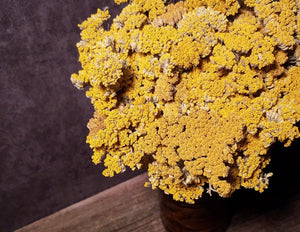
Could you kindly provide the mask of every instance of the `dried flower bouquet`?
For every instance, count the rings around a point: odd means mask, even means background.
[[[272,174],[263,171],[270,161],[269,148],[276,141],[284,142],[287,147],[300,135],[296,124],[300,119],[300,41],[300,0],[273,0],[188,0],[170,4],[160,0],[131,0],[114,20],[109,30],[103,29],[103,23],[110,17],[108,10],[100,10],[81,24],[81,41],[77,44],[83,69],[71,77],[73,84],[80,89],[87,87],[86,95],[90,98],[95,110],[94,116],[87,125],[90,131],[87,140],[94,152],[92,161],[97,164],[104,160],[105,169],[102,174],[110,177],[125,171],[126,167],[133,169],[147,168],[150,180],[146,185],[161,189],[168,194],[172,194],[174,199],[191,203],[205,192],[216,191],[221,197],[228,197],[236,190],[242,187],[254,189],[261,192],[268,186],[268,179]],[[114,0],[119,4],[127,0]]]

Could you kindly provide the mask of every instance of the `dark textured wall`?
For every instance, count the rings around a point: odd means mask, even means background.
[[[115,13],[120,12],[120,7],[116,7],[111,0],[12,0],[8,1],[2,0],[0,4],[0,142],[0,232],[13,230],[118,183],[136,174],[129,172],[113,178],[104,178],[101,174],[102,168],[93,164],[90,159],[91,151],[85,141],[88,131],[86,125],[93,112],[91,104],[82,91],[78,91],[70,82],[70,75],[80,69],[76,44],[80,39],[78,24],[99,8],[107,6]]]

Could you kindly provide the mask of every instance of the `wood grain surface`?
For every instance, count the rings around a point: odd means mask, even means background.
[[[15,232],[100,232],[127,232],[131,231],[138,232],[163,232],[165,231],[161,222],[159,214],[159,206],[157,192],[143,186],[147,178],[147,174],[145,173],[82,201],[24,227]],[[300,194],[291,197],[282,205],[276,207],[263,209],[251,206],[240,207],[237,205],[230,225],[226,232],[300,232]],[[232,204],[239,204],[239,200]]]
[[[18,230],[18,232],[30,232],[34,231],[53,232],[107,232],[114,231],[118,232],[141,231],[164,231],[163,227],[160,221],[159,212],[159,206],[157,198],[157,193],[149,188],[144,188],[144,183],[147,178],[146,174],[143,174],[91,197],[33,223]]]

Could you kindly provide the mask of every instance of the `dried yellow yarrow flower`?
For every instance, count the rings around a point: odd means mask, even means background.
[[[251,188],[261,192],[268,186],[268,178],[273,174],[264,172],[264,168],[269,164],[271,157],[267,150],[278,140],[287,146],[300,135],[297,125],[300,119],[300,105],[299,28],[299,1],[285,0],[276,1],[264,0],[255,1],[245,0],[241,6],[237,0],[188,0],[170,4],[162,0],[115,0],[116,3],[130,2],[114,20],[109,30],[104,30],[103,23],[109,16],[109,12],[100,10],[80,25],[82,40],[77,44],[82,69],[71,78],[74,85],[81,89],[89,85],[86,95],[90,98],[95,110],[94,116],[87,125],[90,131],[87,140],[94,152],[92,161],[97,164],[104,160],[104,176],[112,176],[125,171],[127,167],[134,169],[147,168],[150,181],[145,185],[161,189],[168,194],[172,194],[174,199],[191,203],[205,192],[216,191],[221,197],[228,197],[236,190],[242,187]]]

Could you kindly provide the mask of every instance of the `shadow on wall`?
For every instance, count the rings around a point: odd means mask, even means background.
[[[300,177],[299,167],[300,159],[299,153],[300,147],[300,139],[298,139],[293,142],[291,146],[286,148],[283,144],[277,143],[270,149],[271,159],[270,165],[266,167],[265,172],[273,172],[273,176],[269,179],[269,188],[261,194],[255,191],[243,189],[235,192],[232,197],[232,201],[234,209],[239,214],[239,219],[244,220],[250,219],[252,217],[257,217],[272,218],[272,220],[276,220],[276,218],[284,218],[284,216],[278,216],[284,214],[290,215],[295,214],[300,216],[299,209],[295,208],[296,212],[286,212],[285,208],[289,209],[293,208],[287,205],[292,205],[295,200],[299,199],[300,193],[300,187],[299,183]],[[296,218],[292,219],[300,221],[300,218]],[[284,227],[283,229],[278,228],[279,231],[284,231]]]
[[[92,153],[85,141],[88,131],[86,125],[93,112],[92,106],[83,91],[79,91],[70,83],[70,75],[80,69],[77,49],[75,45],[80,39],[80,31],[77,26],[99,8],[110,7],[113,16],[119,12],[122,6],[117,7],[112,0],[97,1],[93,0],[38,1],[34,0],[23,1],[19,0],[0,1],[0,57],[0,118],[1,122],[0,137],[0,231],[4,232],[16,229],[125,180],[137,174],[130,172],[108,179],[100,175],[103,167],[95,166],[91,161],[90,157]]]

